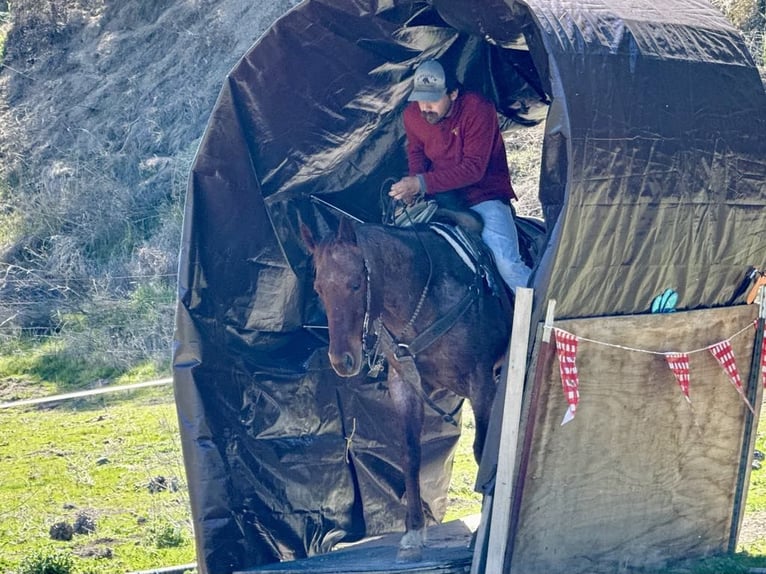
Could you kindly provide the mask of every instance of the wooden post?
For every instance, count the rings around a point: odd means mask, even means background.
[[[482,500],[482,509],[479,527],[478,527],[474,543],[474,549],[470,574],[484,574],[486,571],[486,557],[488,540],[489,526],[491,522],[491,514],[493,503],[493,496],[487,493]]]
[[[735,491],[728,547],[728,552],[732,555],[736,550],[737,540],[742,523],[746,498],[747,485],[750,479],[750,471],[752,467],[752,459],[755,448],[756,434],[752,430],[757,429],[761,403],[761,388],[759,384],[760,374],[761,354],[763,346],[764,332],[766,325],[766,286],[762,285],[757,288],[758,296],[752,298],[759,303],[759,312],[756,324],[756,332],[748,382],[745,390],[748,401],[756,410],[755,414],[749,410],[745,414],[745,425],[737,480]]]
[[[508,540],[513,483],[513,475],[516,457],[527,356],[533,298],[533,290],[526,288],[517,288],[512,333],[508,354],[505,387],[502,412],[503,416],[500,434],[500,444],[493,496],[486,503],[492,505],[490,522],[486,525],[482,524],[482,528],[489,528],[485,573],[504,572],[503,563]],[[480,549],[477,538],[476,550]],[[474,563],[478,563],[474,554]]]

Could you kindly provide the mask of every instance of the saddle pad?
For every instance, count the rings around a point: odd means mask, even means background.
[[[462,228],[436,222],[431,222],[429,228],[442,237],[449,243],[460,258],[473,272],[481,275],[493,293],[497,293],[497,287],[491,254],[485,244],[479,239],[467,234]]]

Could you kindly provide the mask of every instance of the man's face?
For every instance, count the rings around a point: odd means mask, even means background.
[[[438,100],[433,102],[421,101],[417,102],[423,118],[430,124],[436,124],[439,122],[450,113],[454,101],[457,96],[457,91],[453,91],[453,92],[446,94]]]

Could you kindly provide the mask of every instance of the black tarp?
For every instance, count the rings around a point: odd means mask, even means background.
[[[201,574],[217,574],[327,550],[338,541],[402,527],[402,486],[382,384],[368,379],[340,380],[329,368],[321,328],[324,317],[311,288],[311,265],[296,233],[298,217],[320,232],[336,227],[338,213],[309,198],[314,195],[364,220],[379,221],[385,179],[400,176],[406,166],[400,117],[413,67],[427,57],[443,57],[455,65],[467,88],[485,92],[516,129],[547,114],[539,193],[551,238],[533,280],[537,304],[555,297],[560,318],[645,312],[654,296],[669,286],[680,292],[679,309],[715,307],[727,303],[748,265],[766,266],[766,139],[766,99],[758,73],[735,29],[709,4],[695,0],[592,2],[515,2],[307,0],[278,20],[233,69],[225,81],[193,165],[187,196],[181,251],[174,359],[174,381]],[[425,489],[434,516],[443,513],[447,468],[456,439],[453,428],[431,416],[425,438]]]

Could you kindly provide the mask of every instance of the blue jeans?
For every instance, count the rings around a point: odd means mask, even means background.
[[[497,268],[501,276],[510,289],[515,293],[516,287],[526,287],[532,271],[527,267],[521,258],[517,231],[510,203],[498,200],[489,200],[470,207],[482,217],[484,224],[482,239],[493,254]]]

